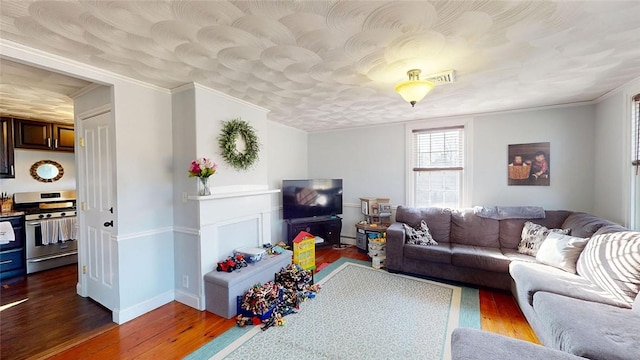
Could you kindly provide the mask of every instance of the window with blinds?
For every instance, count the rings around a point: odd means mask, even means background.
[[[412,155],[414,206],[420,207],[439,206],[437,207],[459,208],[462,196],[462,183],[464,167],[464,127],[459,127],[413,130]]]

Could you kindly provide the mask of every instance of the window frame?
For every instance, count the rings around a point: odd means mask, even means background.
[[[417,130],[435,130],[441,128],[464,127],[464,136],[463,142],[464,146],[464,159],[461,179],[460,202],[460,208],[470,207],[473,192],[472,187],[473,165],[472,159],[473,139],[473,118],[464,118],[444,119],[426,120],[407,123],[405,127],[405,204],[410,207],[415,207],[415,186],[413,164],[413,133]]]
[[[627,169],[629,182],[628,191],[628,196],[625,197],[628,202],[627,213],[627,227],[634,230],[640,230],[640,176],[637,161],[638,151],[640,151],[640,143],[635,143],[639,140],[640,134],[640,88],[626,96],[629,121],[625,122],[628,127],[630,136],[626,140],[629,144],[626,148],[625,154],[628,159],[626,163],[632,166],[624,167]]]

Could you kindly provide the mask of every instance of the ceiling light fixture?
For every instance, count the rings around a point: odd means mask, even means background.
[[[422,100],[434,87],[434,83],[426,80],[420,80],[419,77],[421,70],[417,69],[413,69],[406,72],[410,79],[399,84],[395,87],[395,91],[399,93],[405,101],[409,102],[414,107],[416,103]]]

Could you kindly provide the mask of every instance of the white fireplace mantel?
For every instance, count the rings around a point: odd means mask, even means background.
[[[234,248],[243,247],[261,247],[266,243],[271,243],[271,219],[273,194],[281,193],[281,189],[270,189],[265,185],[242,185],[238,186],[211,187],[212,194],[207,196],[188,195],[187,199],[194,202],[197,209],[199,242],[196,247],[199,277],[199,295],[195,305],[200,310],[204,310],[205,302],[204,275],[214,269],[216,263],[231,255]]]
[[[258,190],[238,191],[230,192],[212,193],[212,195],[204,196],[190,195],[186,198],[189,200],[201,201],[221,199],[237,197],[243,197],[272,194],[281,192],[280,189],[268,189],[266,190]]]

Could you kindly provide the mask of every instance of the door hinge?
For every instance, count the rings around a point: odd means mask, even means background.
[[[87,269],[86,265],[83,265],[82,268],[82,273],[85,274],[87,273]]]
[[[84,137],[79,137],[78,142],[80,147],[84,147],[85,145]]]
[[[81,211],[85,211],[86,210],[86,206],[85,202],[81,202],[80,205],[80,207]]]

